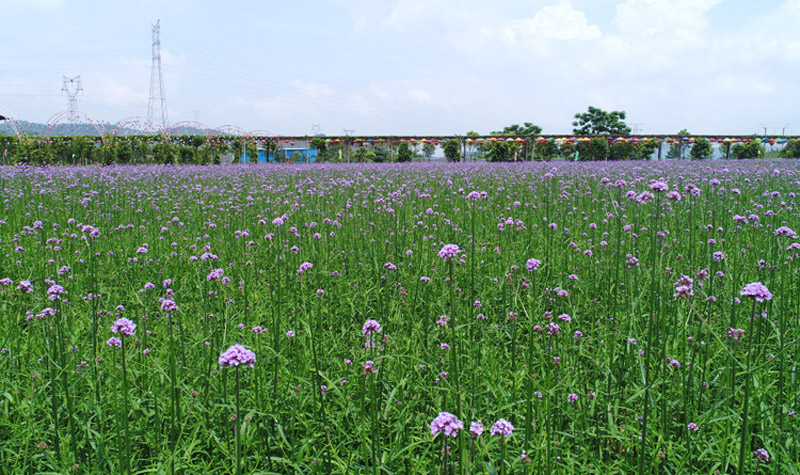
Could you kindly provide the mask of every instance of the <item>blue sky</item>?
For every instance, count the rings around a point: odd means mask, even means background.
[[[108,123],[147,113],[151,63],[151,25],[160,18],[165,91],[170,123],[197,118],[209,126],[236,125],[245,130],[263,129],[279,135],[310,135],[314,123],[327,135],[342,134],[343,129],[355,129],[355,134],[454,134],[474,130],[485,134],[513,123],[534,122],[551,134],[569,134],[573,115],[592,105],[608,110],[623,110],[642,133],[668,134],[684,128],[695,134],[728,134],[779,133],[800,134],[800,36],[793,32],[800,17],[800,0],[474,0],[348,0],[290,1],[84,0],[0,0],[3,24],[0,34],[0,107],[20,119],[43,122],[67,107],[67,98],[60,94],[63,76],[81,76],[84,93],[78,97],[78,109]]]

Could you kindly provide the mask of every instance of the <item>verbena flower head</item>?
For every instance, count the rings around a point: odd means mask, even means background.
[[[537,259],[533,258],[529,259],[528,259],[526,263],[526,267],[529,272],[532,272],[538,269],[541,265],[541,261]]]
[[[362,330],[362,334],[367,337],[373,333],[378,333],[382,332],[381,325],[377,321],[373,319],[368,319],[363,325]]]
[[[118,319],[112,324],[111,329],[112,333],[119,333],[125,336],[132,336],[137,326],[135,323],[128,319],[123,317]]]
[[[754,454],[759,461],[764,462],[769,462],[770,456],[770,455],[766,449],[762,448],[761,448],[754,451]]]
[[[120,347],[122,346],[122,342],[119,338],[115,337],[111,337],[106,341],[107,345],[114,347]]]
[[[438,253],[438,257],[442,258],[443,260],[447,260],[454,257],[457,257],[461,251],[458,246],[459,245],[453,244],[447,244],[442,247]]]
[[[313,264],[308,262],[303,262],[299,267],[297,271],[297,275],[301,275],[305,272],[313,268]]]
[[[508,437],[512,434],[514,430],[514,426],[510,422],[506,420],[501,418],[494,423],[490,430],[490,434],[493,436],[499,436]]]
[[[213,269],[207,276],[207,281],[211,281],[216,280],[220,278],[224,275],[224,270],[222,269]]]
[[[448,412],[441,412],[431,423],[431,435],[435,435],[440,432],[444,432],[446,437],[457,437],[458,430],[464,429],[463,422],[454,415]]]
[[[255,353],[241,345],[237,344],[232,346],[222,353],[218,361],[221,367],[237,367],[243,364],[248,364],[252,369],[254,366],[254,362],[256,362],[256,357]]]
[[[473,436],[471,437],[477,437],[481,435],[484,431],[484,427],[481,421],[479,420],[471,423],[469,430],[470,434]]]
[[[773,296],[766,286],[760,282],[753,282],[745,285],[744,289],[740,291],[740,295],[747,297],[753,297],[756,301],[761,302],[765,300],[771,300]]]

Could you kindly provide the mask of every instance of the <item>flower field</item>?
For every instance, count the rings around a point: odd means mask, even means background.
[[[0,473],[234,473],[713,474],[799,474],[800,321],[800,165],[795,160],[726,162],[562,163],[180,167],[0,168]]]

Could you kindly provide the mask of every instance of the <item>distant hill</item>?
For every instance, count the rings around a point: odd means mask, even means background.
[[[18,121],[17,126],[21,133],[37,136],[47,135],[56,136],[65,136],[98,135],[98,130],[93,124],[87,123],[65,123],[57,124],[49,128],[46,124],[24,121]],[[106,132],[118,135],[134,135],[141,134],[144,132],[128,127],[118,128],[115,124],[101,123]],[[190,126],[182,126],[170,131],[170,135],[204,135],[208,133],[208,130]],[[13,135],[14,133],[9,122],[4,121],[0,123],[0,135]]]

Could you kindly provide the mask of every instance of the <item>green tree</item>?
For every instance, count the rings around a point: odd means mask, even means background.
[[[549,140],[549,141],[542,143],[534,144],[533,147],[535,147],[534,152],[534,159],[538,161],[549,161],[559,156],[559,151],[558,144],[554,141]]]
[[[574,128],[573,133],[577,135],[629,135],[631,130],[625,123],[626,113],[623,111],[614,111],[608,112],[590,105],[586,113],[576,113],[574,117],[576,119],[572,124]]]
[[[734,145],[731,150],[731,154],[734,159],[754,159],[764,157],[765,149],[759,141],[754,140],[749,142]]]
[[[436,145],[431,142],[427,142],[423,144],[422,148],[422,152],[423,158],[424,156],[426,160],[430,161],[434,154],[436,149]]]
[[[696,139],[691,149],[690,154],[692,160],[703,160],[711,158],[713,154],[713,150],[711,142],[706,138],[701,137],[701,138]]]
[[[581,142],[576,146],[576,150],[579,154],[579,161],[594,161],[605,160],[609,157],[610,149],[607,139],[600,137],[595,137],[589,142]]]
[[[619,142],[612,144],[609,148],[609,152],[608,156],[609,160],[631,160],[634,156],[635,144],[631,142]]]
[[[691,134],[685,129],[681,129],[677,135],[677,143],[670,144],[666,157],[668,159],[682,159],[691,146],[691,144],[683,140],[684,138],[689,136]]]
[[[413,152],[410,147],[409,143],[404,141],[399,143],[397,150],[397,162],[411,162],[413,158]]]
[[[448,162],[458,162],[462,159],[461,155],[460,144],[458,140],[446,140],[443,145],[443,151],[446,158]]]
[[[661,147],[661,141],[656,139],[646,140],[637,144],[636,145],[633,152],[633,158],[636,160],[650,160],[653,156],[656,151]]]
[[[321,162],[326,161],[327,144],[324,138],[318,137],[313,137],[310,142],[310,147],[317,150],[317,160]]]
[[[785,158],[800,158],[800,139],[788,142],[782,151],[781,155]]]
[[[513,161],[515,152],[519,148],[519,144],[513,141],[509,142],[503,141],[491,143],[484,145],[487,149],[486,156],[489,161],[496,162],[500,162]]]
[[[524,137],[526,140],[526,146],[523,146],[517,150],[518,154],[518,159],[526,161],[530,159],[529,154],[529,150],[532,146],[534,139],[542,133],[541,127],[529,122],[525,122],[522,126],[515,124],[504,127],[502,131],[493,131],[491,135]]]

